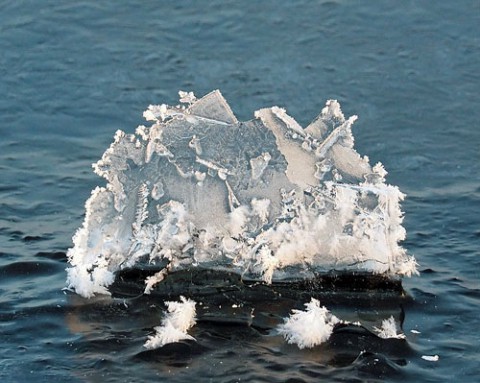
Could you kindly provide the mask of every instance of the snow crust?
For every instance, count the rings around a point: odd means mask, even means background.
[[[239,122],[218,89],[199,99],[191,92],[180,92],[180,106],[150,105],[143,115],[152,125],[138,127],[133,135],[117,130],[113,142],[92,169],[106,180],[106,186],[94,189],[85,206],[85,221],[73,238],[73,246],[68,252],[67,287],[86,297],[108,293],[118,270],[150,264],[158,265],[160,271],[145,280],[147,294],[172,271],[194,267],[225,269],[268,283],[285,278],[305,278],[320,272],[335,270],[346,272],[362,271],[407,276],[417,273],[415,260],[399,244],[405,237],[400,206],[404,196],[397,187],[385,183],[386,172],[382,164],[370,165],[367,156],[361,157],[355,150],[351,128],[357,117],[345,118],[337,101],[329,100],[317,118],[304,129],[284,109],[277,107],[258,110],[251,121]]]

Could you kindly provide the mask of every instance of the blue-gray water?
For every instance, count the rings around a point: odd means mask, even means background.
[[[45,381],[216,381],[404,381],[427,382],[448,381],[477,382],[480,378],[480,253],[480,71],[480,3],[476,1],[338,1],[252,2],[219,1],[195,2],[0,1],[0,378],[2,382]],[[357,150],[375,162],[382,161],[389,172],[388,181],[399,186],[408,196],[403,205],[408,238],[403,245],[419,260],[421,275],[402,281],[409,298],[380,303],[381,292],[359,302],[331,299],[329,308],[347,313],[403,312],[406,341],[382,341],[362,333],[337,334],[329,343],[307,351],[278,343],[268,332],[268,314],[275,301],[268,293],[251,298],[261,319],[255,327],[238,322],[202,321],[193,334],[199,341],[145,353],[142,344],[160,321],[161,301],[146,297],[128,303],[91,301],[63,292],[67,250],[71,245],[71,237],[83,221],[84,203],[93,188],[102,182],[91,170],[91,163],[97,161],[110,143],[117,128],[131,133],[142,122],[141,113],[149,104],[176,102],[178,90],[194,90],[199,96],[219,87],[241,121],[251,118],[255,109],[275,105],[283,106],[300,122],[305,124],[319,113],[326,99],[339,99],[346,115],[358,114],[360,118],[354,129]],[[437,362],[424,361],[421,355],[440,355]],[[308,292],[303,292],[297,306],[308,300]]]

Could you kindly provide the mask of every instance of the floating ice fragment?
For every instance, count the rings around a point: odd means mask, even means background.
[[[392,338],[401,339],[405,339],[405,335],[400,333],[397,333],[397,330],[394,317],[392,315],[391,317],[382,321],[382,325],[381,328],[374,327],[374,330],[377,331],[379,337],[382,338],[387,339]]]
[[[329,312],[324,306],[320,306],[320,302],[312,297],[310,302],[305,304],[306,311],[296,310],[292,310],[290,317],[285,319],[285,323],[278,327],[278,332],[284,336],[288,343],[297,345],[300,349],[306,348],[310,348],[325,342],[329,339],[333,331],[334,326],[341,321],[338,318]]]
[[[168,312],[162,321],[162,325],[155,328],[156,334],[148,337],[148,341],[143,346],[149,349],[153,349],[161,347],[167,344],[177,342],[181,340],[196,340],[186,332],[196,324],[196,316],[195,301],[180,296],[181,302],[170,301],[166,302]]]
[[[437,355],[429,356],[431,355],[423,355],[421,358],[427,361],[435,362],[439,360],[439,356]]]
[[[397,187],[385,183],[386,171],[380,163],[371,168],[367,156],[361,157],[355,150],[351,128],[357,116],[345,118],[337,101],[329,100],[316,119],[305,130],[283,109],[276,107],[255,111],[255,119],[245,122],[238,121],[219,91],[214,91],[199,99],[190,92],[180,92],[182,106],[150,105],[144,115],[152,126],[139,126],[133,135],[117,130],[114,141],[94,167],[94,171],[108,182],[105,188],[96,188],[87,202],[84,222],[73,238],[74,246],[68,252],[67,286],[82,295],[107,294],[118,270],[150,264],[159,268],[146,281],[146,294],[170,272],[198,266],[227,270],[269,283],[282,278],[306,277],[333,270],[344,273],[359,271],[397,276],[417,274],[417,262],[398,244],[405,238],[400,203],[404,196]]]

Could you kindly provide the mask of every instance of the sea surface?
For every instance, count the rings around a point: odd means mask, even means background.
[[[192,382],[311,382],[315,381],[382,382],[479,382],[480,376],[480,2],[476,0],[440,1],[179,1],[0,1],[0,382],[136,382],[149,381]],[[407,239],[402,245],[418,260],[420,275],[403,279],[403,290],[383,286],[354,292],[333,285],[241,286],[237,280],[210,275],[197,290],[203,295],[198,324],[190,332],[198,342],[184,342],[149,351],[142,346],[161,320],[165,300],[194,294],[187,277],[172,283],[165,295],[142,296],[127,284],[112,298],[85,299],[65,290],[66,251],[72,246],[72,236],[84,220],[85,202],[94,186],[105,184],[90,168],[109,146],[117,129],[131,133],[143,122],[142,113],[149,104],[176,103],[178,90],[192,90],[199,96],[219,88],[240,120],[249,120],[257,109],[278,104],[304,126],[319,113],[327,99],[339,99],[345,115],[360,115],[354,129],[356,150],[374,163],[381,161],[389,172],[387,180],[408,195],[403,204]],[[340,317],[361,321],[365,328],[338,331],[322,346],[301,350],[274,333],[274,326],[294,308],[300,308],[314,296]],[[407,339],[379,339],[366,328],[394,314]],[[438,355],[438,362],[421,359],[424,355]]]

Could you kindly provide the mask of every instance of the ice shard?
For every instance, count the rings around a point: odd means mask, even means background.
[[[277,280],[307,278],[327,271],[384,273],[391,276],[416,274],[416,262],[399,244],[405,238],[400,201],[405,197],[396,186],[385,184],[386,171],[380,163],[372,167],[367,157],[361,157],[355,150],[351,128],[357,116],[345,118],[337,101],[329,100],[318,117],[304,129],[280,107],[257,110],[254,119],[240,123],[219,91],[216,90],[197,100],[191,92],[180,92],[180,106],[150,105],[143,115],[151,126],[139,126],[133,135],[117,131],[114,141],[94,167],[94,171],[107,181],[106,187],[97,187],[87,201],[85,221],[73,238],[74,246],[68,252],[67,286],[86,298],[97,293],[107,294],[118,270],[153,264],[158,270],[145,281],[147,293],[172,271],[195,267],[227,270],[242,274],[244,278],[263,280],[267,283]]]

